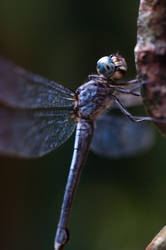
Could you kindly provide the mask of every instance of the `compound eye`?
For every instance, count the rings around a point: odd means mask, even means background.
[[[111,57],[107,56],[106,56],[104,57],[103,57],[97,61],[97,71],[99,75],[103,75],[104,77],[109,78],[114,74],[115,70],[115,65]]]

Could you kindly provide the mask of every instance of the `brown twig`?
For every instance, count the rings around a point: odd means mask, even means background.
[[[138,19],[137,44],[135,48],[135,54],[138,76],[141,81],[147,81],[144,85],[142,93],[145,106],[152,117],[162,119],[162,118],[166,119],[166,0],[140,0],[139,14]],[[166,135],[166,124],[158,124],[159,129]]]
[[[161,230],[155,237],[147,247],[146,250],[166,250],[166,226],[164,226]]]

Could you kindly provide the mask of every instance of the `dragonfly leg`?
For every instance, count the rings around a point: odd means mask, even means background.
[[[137,78],[129,81],[113,81],[112,79],[111,84],[114,86],[120,87],[135,86],[131,88],[131,89],[135,90],[140,88],[144,83],[145,82],[140,82]]]
[[[143,80],[139,81],[139,79],[135,78],[135,79],[127,81],[120,81],[119,80],[118,85],[125,86],[131,85],[135,85],[137,86],[132,89],[135,89],[140,88],[142,85],[147,84],[150,82],[150,81],[146,79],[147,80]],[[116,82],[115,85],[117,84]]]
[[[122,85],[129,85],[132,84],[130,85],[134,84],[132,85],[137,84],[139,83],[139,81],[136,77],[135,79],[127,81],[120,81],[119,84]]]
[[[140,87],[137,87],[139,86],[135,87],[131,89],[126,89],[119,87],[115,87],[115,89],[118,93],[119,92],[127,94],[130,94],[136,96],[140,96],[140,93],[134,91]]]
[[[158,123],[164,123],[164,124],[166,123],[166,119],[159,119],[151,117],[137,116],[133,116],[120,101],[117,97],[113,95],[114,100],[117,105],[123,114],[127,116],[131,121],[137,122],[148,121],[152,121]]]
[[[96,80],[104,82],[106,81],[107,83],[108,79],[102,76],[100,76],[96,74],[90,74],[92,75],[88,75],[88,79],[91,80]]]

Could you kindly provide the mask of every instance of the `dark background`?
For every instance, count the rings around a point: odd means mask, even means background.
[[[61,83],[69,88],[74,89],[86,80],[88,74],[95,72],[96,60],[105,55],[119,51],[126,58],[129,68],[126,78],[130,79],[135,76],[134,55],[133,50],[136,43],[136,23],[139,1],[127,0],[112,1],[108,0],[103,1],[95,0],[90,1],[62,0],[48,1],[40,0],[0,0],[0,54],[8,58],[25,68]],[[102,250],[106,249],[115,250],[137,250],[144,249],[147,244],[166,222],[166,214],[165,210],[166,204],[165,194],[166,184],[166,156],[165,152],[166,142],[156,129],[156,143],[151,150],[134,158],[117,160],[109,160],[90,153],[84,169],[72,212],[70,227],[71,233],[71,240],[66,248],[70,250]],[[53,250],[53,241],[58,219],[65,184],[72,154],[73,136],[66,144],[43,158],[34,160],[25,160],[0,157],[0,197],[1,201],[0,210],[0,250]]]

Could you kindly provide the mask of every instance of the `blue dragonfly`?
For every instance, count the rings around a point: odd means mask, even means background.
[[[152,144],[152,131],[144,124],[137,124],[142,121],[148,121],[163,122],[150,117],[134,116],[128,112],[125,106],[129,106],[140,102],[140,85],[136,79],[126,82],[120,81],[128,69],[125,59],[120,54],[111,54],[113,55],[103,57],[97,61],[97,70],[98,74],[88,76],[88,81],[82,85],[74,92],[55,82],[27,71],[4,59],[0,58],[0,154],[9,156],[29,158],[33,158],[40,157],[50,152],[58,147],[62,144],[76,131],[73,155],[67,182],[54,244],[55,250],[62,250],[69,240],[68,225],[73,199],[81,172],[83,166],[90,147],[95,152],[103,156],[112,157],[129,156],[147,149]],[[105,111],[116,106],[121,110],[125,117],[110,116]]]

